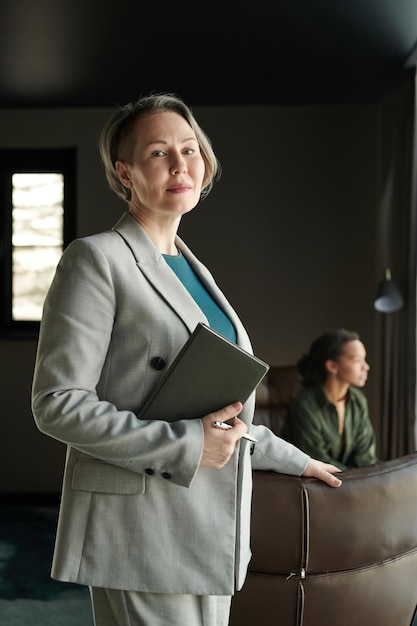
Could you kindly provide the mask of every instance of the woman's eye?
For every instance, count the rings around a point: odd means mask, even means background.
[[[195,150],[190,148],[188,148],[184,150],[184,153],[187,155],[193,155],[195,152]]]
[[[157,150],[152,153],[152,156],[157,157],[161,157],[165,155],[165,152],[161,150]]]

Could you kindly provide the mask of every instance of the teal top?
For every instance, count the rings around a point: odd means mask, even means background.
[[[235,329],[231,321],[207,290],[184,256],[183,256],[179,250],[179,254],[174,256],[164,254],[163,257],[193,298],[207,318],[210,326],[212,328],[234,343],[236,343],[237,338]]]
[[[349,388],[345,411],[343,436],[339,435],[338,416],[336,407],[327,397],[322,385],[315,385],[303,389],[291,403],[286,417],[283,432],[283,437],[314,458],[335,465],[342,470],[351,467],[361,467],[375,464],[377,460],[375,449],[375,434],[369,418],[367,400],[364,394],[358,389],[354,387]]]

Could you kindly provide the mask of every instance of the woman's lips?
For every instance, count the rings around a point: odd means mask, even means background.
[[[178,184],[167,189],[168,192],[173,193],[181,193],[189,191],[191,188],[191,186],[187,184]]]

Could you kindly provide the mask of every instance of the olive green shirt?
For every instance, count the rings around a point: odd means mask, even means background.
[[[375,449],[375,434],[369,418],[367,400],[364,394],[356,388],[350,386],[346,403],[343,435],[339,435],[338,416],[336,407],[327,397],[321,384],[303,389],[291,403],[285,421],[283,433],[283,438],[292,443],[315,459],[334,464],[341,469],[346,469],[350,467],[361,467],[375,464],[377,460]]]

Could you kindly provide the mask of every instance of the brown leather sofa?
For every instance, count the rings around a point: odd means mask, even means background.
[[[254,423],[267,425],[278,436],[281,434],[288,406],[292,400],[301,388],[301,384],[297,369],[295,365],[290,365],[286,366],[274,366],[270,368],[267,374],[261,382],[257,389],[256,408],[254,419]]]
[[[343,485],[335,490],[318,480],[266,472],[254,472],[252,527],[252,558],[245,586],[233,597],[230,626],[411,626],[417,623],[416,611],[417,599],[417,453],[366,468],[348,470],[342,473]],[[268,408],[264,390],[260,389],[259,405],[264,413],[257,413],[257,421],[268,420],[279,430],[286,407],[271,404]],[[274,370],[271,378],[276,381],[280,378]]]

